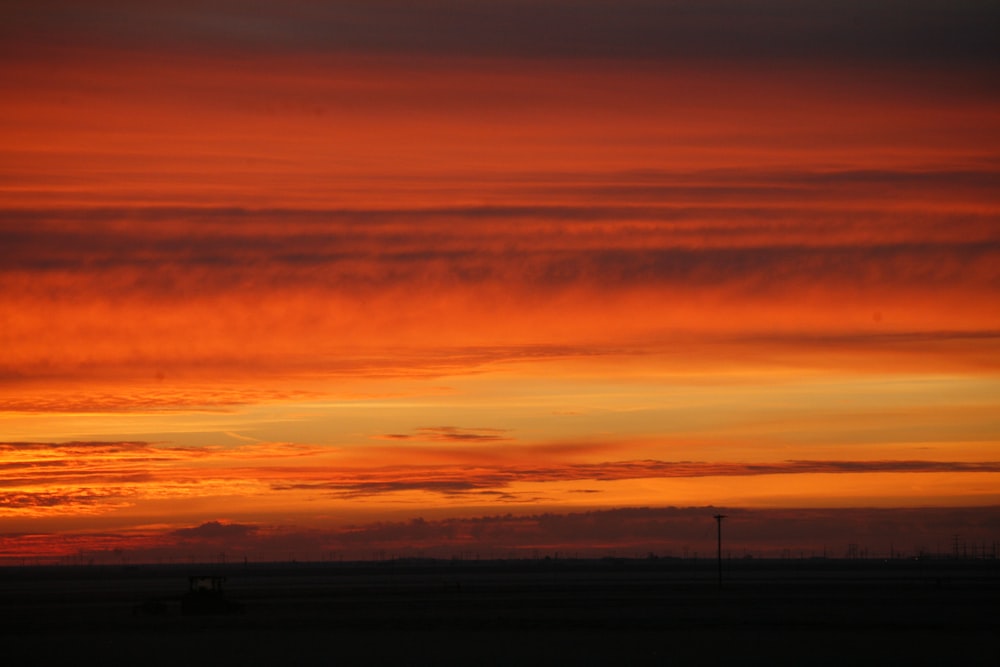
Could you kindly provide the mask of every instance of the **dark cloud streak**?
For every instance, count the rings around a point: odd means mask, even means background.
[[[505,491],[516,482],[533,482],[616,481],[647,478],[686,478],[771,475],[867,473],[1000,473],[1000,462],[961,462],[906,460],[858,461],[790,461],[771,463],[741,463],[645,460],[535,467],[504,467],[473,469],[454,466],[443,466],[430,470],[416,468],[380,470],[354,474],[342,473],[336,481],[278,483],[271,486],[275,491],[308,490],[329,493],[340,498],[355,498],[399,492],[422,491],[448,496]]]
[[[550,207],[496,207],[471,209],[378,212],[204,211],[158,211],[164,222],[123,232],[113,222],[119,213],[104,211],[111,219],[77,228],[53,221],[24,226],[15,214],[0,226],[4,264],[0,277],[77,271],[79,285],[86,285],[88,274],[106,290],[129,290],[138,294],[187,296],[250,287],[258,284],[362,289],[397,284],[442,284],[521,283],[537,287],[598,283],[605,287],[659,284],[693,287],[759,280],[774,288],[783,284],[893,284],[902,286],[996,282],[1000,243],[989,216],[942,216],[905,230],[904,214],[888,221],[879,218],[880,232],[867,232],[847,215],[801,213],[806,222],[786,226],[787,212],[776,212],[772,222],[764,210],[747,217],[732,211],[685,213],[652,208]],[[242,229],[246,219],[273,224],[299,222],[304,219],[326,218],[326,224],[284,233]],[[191,233],[197,219],[209,215],[221,226],[210,233]],[[480,229],[468,223],[482,219],[495,223]],[[31,215],[44,221],[44,212]]]
[[[919,2],[850,0],[835,3],[795,0],[682,0],[678,2],[655,2],[648,0],[479,0],[474,3],[452,0],[412,3],[401,0],[351,0],[335,2],[257,3],[251,6],[228,2],[77,3],[39,0],[15,4],[3,14],[3,41],[54,40],[197,52],[248,51],[282,54],[354,53],[427,55],[450,57],[583,58],[675,59],[680,58],[745,58],[899,60],[998,60],[1000,50],[994,36],[1000,32],[1000,12],[994,4],[969,0],[924,0]]]
[[[421,440],[446,442],[469,443],[484,442],[488,443],[508,440],[506,429],[479,428],[463,428],[451,426],[436,426],[418,428],[415,433],[404,433],[386,434],[380,437],[392,440]]]

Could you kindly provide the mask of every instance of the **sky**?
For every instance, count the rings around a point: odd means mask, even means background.
[[[854,543],[878,553],[948,552],[1000,541],[1000,56],[1000,7],[986,1],[598,0],[74,2],[14,0],[0,12],[0,563],[243,558],[254,560],[476,555],[709,553],[721,507],[737,553],[838,555]]]

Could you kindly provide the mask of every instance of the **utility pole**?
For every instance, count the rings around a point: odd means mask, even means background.
[[[717,522],[717,553],[718,575],[718,583],[720,590],[722,586],[722,531],[721,533],[722,520],[728,516],[721,514],[717,514],[713,516]]]

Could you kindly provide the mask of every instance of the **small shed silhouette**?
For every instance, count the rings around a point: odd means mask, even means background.
[[[196,575],[189,577],[189,588],[182,600],[181,610],[183,615],[217,614],[233,613],[242,610],[242,605],[227,599],[224,590],[225,577],[216,575]]]

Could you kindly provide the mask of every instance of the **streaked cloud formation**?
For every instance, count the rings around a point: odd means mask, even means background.
[[[982,2],[791,2],[500,1],[233,3],[42,2],[8,2],[0,12],[0,132],[0,440],[0,509],[22,533],[144,535],[183,542],[219,530],[258,540],[272,525],[312,531],[385,520],[459,521],[500,512],[602,511],[633,506],[872,507],[995,504],[1000,421],[1000,175],[999,10]]]
[[[917,473],[943,476],[976,473],[987,483],[1000,479],[1000,461],[870,460],[791,460],[768,463],[645,460],[582,462],[470,460],[462,464],[435,461],[426,453],[415,463],[376,466],[352,464],[330,465],[345,457],[331,454],[326,448],[265,444],[240,446],[236,448],[210,447],[186,448],[143,442],[75,442],[67,443],[0,443],[4,461],[0,466],[0,516],[36,518],[140,509],[153,501],[181,501],[198,498],[224,505],[233,495],[268,496],[280,504],[280,494],[290,494],[296,502],[377,500],[391,504],[408,502],[407,494],[424,494],[424,502],[452,504],[484,502],[525,507],[546,499],[544,487],[551,484],[562,485],[567,492],[599,494],[590,500],[600,506],[602,494],[614,495],[615,490],[604,483],[650,480],[771,476],[779,486],[781,476],[810,474],[861,475],[884,473]],[[467,431],[446,426],[419,430],[431,434],[430,440],[452,441],[458,432],[460,442],[467,442]],[[414,459],[404,444],[393,450],[382,450],[379,457],[385,461]],[[980,503],[1000,500],[994,487],[988,491],[967,489]],[[481,444],[483,435],[474,433],[473,440]]]

